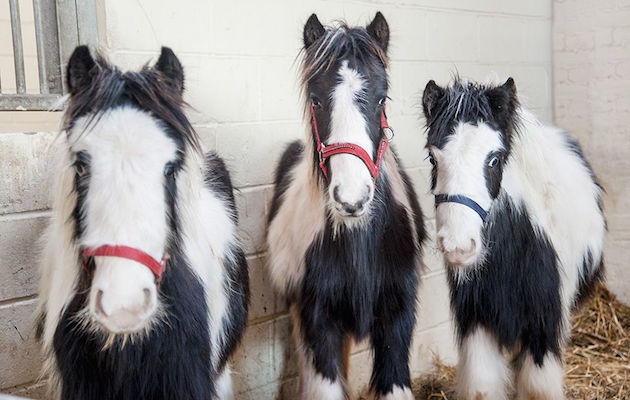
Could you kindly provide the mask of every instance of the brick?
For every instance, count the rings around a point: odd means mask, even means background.
[[[261,118],[264,120],[290,120],[298,122],[302,120],[304,108],[301,96],[299,72],[299,64],[294,55],[290,57],[274,58],[264,58],[259,60],[258,65],[260,84],[260,100]]]
[[[579,52],[592,51],[595,47],[595,41],[593,35],[590,33],[575,33],[567,35],[566,41],[566,47],[568,51]]]
[[[394,116],[401,115],[411,116],[416,118],[422,114],[422,94],[426,85],[429,80],[434,80],[441,85],[446,85],[451,79],[455,70],[454,66],[450,63],[432,62],[397,62],[393,61],[391,65],[390,80],[392,83],[392,92],[390,96],[392,99],[388,104],[388,115],[392,120],[392,126],[395,128],[394,122],[398,119]],[[423,127],[423,121],[418,121],[415,126]]]
[[[551,17],[551,2],[547,0],[535,0],[524,2],[509,2],[493,0],[478,0],[474,2],[462,2],[458,0],[445,0],[441,1],[431,0],[401,0],[397,2],[403,6],[412,6],[435,9],[440,9],[453,12],[484,14],[488,13],[497,14],[509,14],[518,16]]]
[[[268,186],[264,187],[257,187],[249,189],[237,190],[235,193],[236,202],[239,218],[239,234],[245,250],[246,254],[258,253],[265,250],[265,234],[267,218],[267,209],[270,203],[266,200],[271,198],[273,194],[273,186]]]
[[[40,248],[38,244],[48,219],[44,214],[33,217],[4,218],[0,220],[0,301],[32,295],[37,292],[37,282]]]
[[[390,123],[395,131],[395,137],[393,142],[393,146],[400,158],[402,164],[404,168],[414,168],[426,166],[426,151],[424,147],[426,143],[426,135],[422,120],[415,116],[402,116],[395,118],[390,118]]]
[[[234,390],[236,394],[246,392],[261,387],[274,381],[275,376],[273,358],[273,347],[269,345],[273,342],[273,333],[274,321],[267,321],[247,328],[239,350],[233,358],[232,366],[234,385]]]
[[[187,73],[186,87],[187,93],[186,99],[198,113],[192,114],[192,120],[198,124],[211,122],[216,123],[251,121],[258,120],[260,116],[259,103],[260,83],[258,77],[258,64],[256,60],[245,58],[224,58],[204,56],[186,56],[181,58],[184,63]]]
[[[413,339],[410,360],[410,367],[412,376],[419,376],[429,371],[433,365],[433,361],[437,356],[444,363],[448,365],[454,365],[457,361],[457,354],[456,350],[454,330],[451,322],[449,321],[431,329],[417,332]]]
[[[0,214],[47,209],[50,205],[49,196],[50,198],[51,178],[49,148],[56,134],[52,133],[14,133],[10,134],[0,134],[0,172]]]
[[[425,221],[426,230],[428,235],[424,245],[424,250],[423,261],[427,268],[427,274],[434,273],[444,270],[444,265],[443,256],[437,247],[435,238],[436,234],[435,219]]]
[[[302,139],[304,135],[304,128],[301,124],[293,123],[267,123],[259,124],[228,126],[221,126],[217,128],[217,150],[227,163],[232,173],[232,179],[237,187],[266,184],[272,184],[276,164],[287,144],[296,139]]]
[[[142,3],[138,2],[129,3],[123,0],[114,0],[104,5],[106,15],[105,38],[105,47],[119,50],[124,49],[158,51],[161,45],[172,46],[177,51],[184,52],[208,52],[212,47],[213,42],[219,38],[212,35],[212,24],[208,24],[208,19],[215,14],[213,3],[194,0],[184,0],[178,3],[178,7],[166,7],[162,4],[155,2]],[[164,29],[165,26],[177,27],[177,29]]]
[[[390,12],[385,15],[391,28],[391,33],[390,37],[391,47],[388,51],[392,60],[415,60],[427,58],[427,41],[434,37],[425,29],[417,29],[427,25],[427,13],[421,10],[405,9]]]
[[[248,260],[250,283],[250,287],[251,297],[249,311],[249,319],[254,320],[274,314],[276,311],[276,296],[270,284],[268,271],[266,269],[266,260],[262,257],[249,257]]]
[[[299,376],[299,360],[296,348],[296,344],[293,338],[292,329],[292,323],[289,315],[284,315],[277,318],[274,324],[273,355],[274,363],[274,374],[279,378],[284,379],[288,379]]]
[[[552,27],[549,20],[525,21],[525,41],[524,48],[520,49],[527,63],[531,63],[550,64],[552,48],[551,47]]]
[[[630,26],[621,26],[619,27],[615,27],[612,32],[613,40],[613,44],[617,46],[623,47],[625,48],[630,47]]]
[[[193,126],[198,135],[201,141],[202,147],[204,151],[216,150],[216,130],[214,126]]]
[[[366,395],[369,388],[369,382],[373,366],[373,357],[371,351],[365,351],[357,354],[353,354],[350,358],[350,364],[349,377],[348,379],[350,387],[350,391],[352,398],[359,398],[359,395]]]
[[[216,3],[215,9],[204,22],[211,30],[211,36],[217,39],[213,44],[213,51],[220,54],[273,55],[295,55],[302,46],[301,35],[303,25],[313,11],[308,5],[301,2],[272,2],[266,3],[238,0],[227,3]]]
[[[479,24],[480,58],[484,63],[493,62],[509,62],[526,61],[526,33],[530,24],[515,18],[479,17]],[[549,40],[545,45],[549,47]]]
[[[417,309],[417,318],[416,331],[421,331],[432,328],[449,321],[451,317],[450,312],[450,301],[446,273],[439,273],[437,274],[430,274],[423,278],[418,297],[419,301]]]
[[[8,389],[7,388],[7,392],[12,395],[30,399],[40,399],[45,400],[47,393],[47,381],[38,381],[40,382],[31,383]]]
[[[35,309],[35,299],[0,305],[0,350],[0,389],[7,388],[34,381],[39,375],[42,362],[39,347],[34,338],[34,326],[32,317]]]
[[[520,103],[527,108],[550,108],[552,103],[551,90],[551,73],[550,66],[543,65],[539,66],[526,66],[518,65],[511,68],[511,75],[515,80]]]
[[[428,168],[414,168],[412,169],[407,169],[406,171],[412,182],[425,219],[430,219],[434,218],[434,206],[433,195],[431,194],[430,179],[431,170]]]
[[[477,60],[479,56],[480,40],[478,22],[477,17],[465,14],[445,13],[432,13],[427,15],[426,34],[428,38],[439,38],[439,40],[427,40],[427,58],[430,60],[440,61],[444,60],[453,61],[464,61]]]

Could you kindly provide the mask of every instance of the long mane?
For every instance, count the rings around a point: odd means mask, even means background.
[[[89,115],[85,131],[98,122],[104,113],[122,104],[130,103],[149,113],[167,125],[177,137],[197,151],[201,148],[199,138],[183,110],[187,106],[180,91],[171,85],[163,74],[154,68],[146,65],[139,71],[122,72],[99,55],[96,60],[96,65],[93,69],[91,83],[70,98],[67,104],[62,123],[62,130],[69,132],[78,118]]]

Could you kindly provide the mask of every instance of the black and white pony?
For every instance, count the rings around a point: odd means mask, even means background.
[[[432,168],[432,185],[436,206],[437,243],[447,263],[452,307],[459,339],[459,357],[457,391],[461,399],[507,399],[510,393],[513,379],[510,363],[516,368],[515,387],[518,399],[564,399],[562,350],[570,333],[570,315],[573,308],[603,276],[603,240],[606,228],[601,202],[602,191],[578,143],[558,128],[541,125],[532,114],[519,106],[514,81],[510,78],[501,86],[486,86],[464,82],[457,78],[450,87],[444,89],[431,80],[424,90],[423,105],[428,131],[427,147]]]
[[[410,181],[402,169],[393,150],[387,146],[392,134],[385,115],[388,84],[387,75],[389,28],[381,13],[365,28],[341,26],[324,28],[314,14],[306,22],[303,33],[304,49],[302,68],[303,91],[307,98],[305,109],[307,124],[306,142],[297,141],[287,147],[277,168],[274,195],[271,206],[267,236],[271,277],[276,290],[289,300],[297,346],[301,361],[301,395],[303,399],[343,399],[347,397],[346,376],[350,338],[370,338],[374,353],[374,366],[370,386],[377,397],[392,399],[412,399],[408,364],[410,343],[415,322],[416,295],[421,261],[421,244],[425,237],[422,213]]]
[[[46,356],[45,371],[49,378],[53,399],[204,399],[233,397],[227,360],[241,338],[246,323],[249,291],[247,265],[236,235],[237,220],[230,178],[222,160],[214,154],[201,154],[198,138],[183,111],[184,72],[173,51],[164,47],[154,67],[145,66],[140,72],[121,72],[100,58],[95,60],[84,45],[75,49],[67,67],[67,82],[70,94],[64,117],[64,135],[58,138],[58,165],[51,169],[55,175],[53,214],[45,238],[41,276],[38,332]]]

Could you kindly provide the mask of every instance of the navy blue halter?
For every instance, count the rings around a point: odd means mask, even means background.
[[[480,216],[484,223],[487,221],[488,212],[482,208],[479,204],[470,198],[466,196],[462,195],[457,195],[439,194],[435,196],[435,205],[436,209],[440,203],[451,202],[458,203],[466,206],[470,208],[476,212]]]

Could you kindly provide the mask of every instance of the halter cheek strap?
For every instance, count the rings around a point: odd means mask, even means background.
[[[484,223],[487,221],[488,216],[488,212],[476,202],[467,196],[461,195],[437,194],[439,195],[435,195],[435,207],[442,203],[451,202],[461,204],[470,208],[478,214]]]
[[[373,161],[371,155],[363,148],[357,144],[344,142],[324,145],[319,135],[317,122],[313,105],[310,108],[311,113],[313,130],[317,144],[317,150],[319,157],[319,167],[326,178],[328,178],[328,172],[326,162],[329,157],[339,154],[351,154],[361,159],[368,169],[373,179],[376,180],[380,173],[380,168],[389,143],[393,138],[394,134],[393,130],[388,123],[385,112],[385,105],[383,105],[383,110],[381,111],[380,122],[381,137],[377,151],[376,160]]]
[[[116,257],[131,260],[142,264],[151,270],[157,281],[159,283],[166,266],[169,257],[166,253],[159,262],[150,255],[139,249],[127,246],[119,245],[103,245],[98,247],[92,248],[87,247],[82,249],[82,267],[88,271],[87,264],[88,258],[101,256],[104,257]]]

